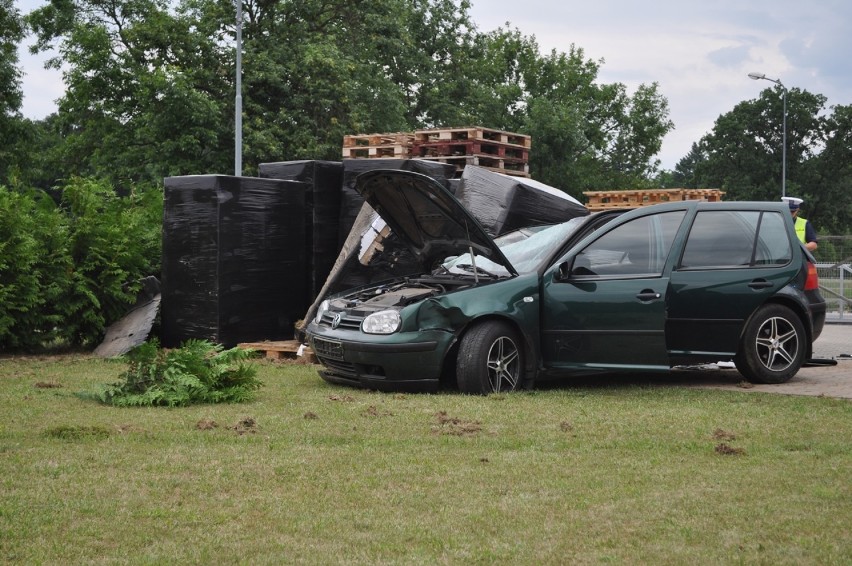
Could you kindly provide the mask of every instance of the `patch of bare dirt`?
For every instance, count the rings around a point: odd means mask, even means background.
[[[736,434],[732,433],[719,428],[713,432],[712,437],[716,440],[731,441],[736,439]]]
[[[373,405],[371,405],[366,409],[364,410],[362,414],[367,417],[382,417],[393,416],[393,413],[384,409],[380,409]]]
[[[253,434],[257,433],[257,423],[255,419],[251,417],[244,417],[237,422],[234,426],[228,427],[231,430],[235,431],[238,435]]]
[[[715,450],[716,453],[722,455],[745,455],[745,450],[741,448],[733,447],[725,443],[720,443],[716,445]]]
[[[345,402],[353,402],[354,398],[349,395],[343,395],[333,394],[329,395],[328,399],[332,401]]]
[[[437,421],[437,425],[432,427],[433,434],[439,434],[457,436],[474,436],[482,431],[482,426],[480,422],[476,421],[466,421],[455,417],[451,417],[444,411],[439,411],[435,416]]]
[[[195,428],[198,430],[212,430],[218,427],[218,424],[213,419],[207,418],[203,418],[197,422]]]

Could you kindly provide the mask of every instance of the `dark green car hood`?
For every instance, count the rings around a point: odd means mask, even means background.
[[[397,170],[375,170],[361,174],[356,181],[355,188],[401,240],[405,243],[426,272],[449,256],[458,256],[472,251],[500,265],[513,275],[518,275],[516,271],[481,225],[459,202],[448,190],[434,179],[423,174]]]

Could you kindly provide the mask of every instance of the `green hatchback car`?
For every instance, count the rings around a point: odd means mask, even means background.
[[[812,344],[822,331],[826,311],[812,257],[797,240],[787,205],[780,202],[673,202],[626,211],[613,210],[580,217],[558,225],[532,228],[492,239],[455,197],[435,180],[417,173],[379,170],[361,174],[355,187],[409,249],[422,269],[420,273],[340,293],[323,301],[306,330],[310,345],[323,367],[319,374],[328,382],[385,390],[433,390],[455,383],[462,392],[481,394],[531,387],[537,382],[572,375],[620,371],[660,372],[675,366],[733,360],[743,377],[762,384],[787,382],[812,355]]]

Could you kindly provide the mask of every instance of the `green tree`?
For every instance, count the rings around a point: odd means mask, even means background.
[[[0,183],[9,182],[10,177],[14,178],[20,170],[19,162],[21,154],[18,141],[25,131],[25,125],[20,114],[22,99],[21,79],[22,73],[18,65],[17,48],[24,36],[24,25],[20,14],[13,4],[13,0],[0,0]]]
[[[676,172],[682,174],[687,186],[720,188],[726,191],[726,200],[776,200],[781,197],[783,121],[783,101],[781,87],[763,90],[758,99],[742,102],[731,111],[718,118],[712,131],[703,137],[677,165]],[[805,212],[821,233],[844,233],[852,230],[852,207],[847,196],[852,179],[849,162],[852,157],[852,112],[848,106],[837,106],[826,112],[826,96],[791,88],[787,93],[786,194],[806,199]]]
[[[260,162],[299,159],[338,159],[343,134],[414,130],[425,127],[480,125],[533,135],[532,174],[544,181],[574,191],[590,188],[642,185],[657,169],[653,157],[670,126],[667,104],[655,85],[643,86],[630,96],[622,84],[600,85],[596,82],[600,63],[586,60],[581,49],[541,56],[536,40],[512,29],[480,34],[468,17],[468,0],[272,0],[243,3],[243,159],[246,173],[252,173]],[[229,171],[233,147],[235,9],[229,0],[184,0],[172,10],[164,0],[53,0],[27,17],[38,37],[36,50],[58,47],[68,89],[51,130],[61,141],[61,150],[52,153],[65,175],[92,174],[123,182],[181,174]]]
[[[822,149],[803,163],[799,173],[801,179],[799,184],[800,190],[807,197],[806,210],[807,217],[813,220],[821,233],[838,235],[852,234],[852,166],[852,105],[832,107],[832,112],[821,119],[821,132]]]
[[[227,59],[223,62],[208,29],[181,11],[172,11],[166,0],[81,0],[77,2],[54,0],[29,14],[27,20],[37,35],[36,52],[55,46],[60,54],[49,63],[63,68],[66,93],[60,101],[56,129],[62,138],[61,165],[65,177],[76,175],[94,175],[128,184],[141,179],[160,179],[165,176],[216,170],[223,160],[226,144],[221,141],[228,129],[221,124],[228,98],[223,90],[227,83],[215,77],[225,74]]]
[[[699,142],[699,153],[706,155],[706,159],[695,164],[694,173],[698,186],[723,188],[728,200],[743,200],[747,198],[763,200],[775,200],[781,196],[783,117],[783,103],[781,87],[763,90],[758,99],[740,103],[730,112],[719,117],[712,131]],[[797,89],[790,89],[787,94],[787,194],[797,194],[799,187],[799,172],[801,164],[811,157],[821,135],[821,122],[818,115],[825,105],[825,97]]]
[[[475,78],[471,113],[493,127],[526,133],[533,137],[530,170],[536,179],[575,194],[583,190],[609,188],[635,188],[648,185],[659,164],[653,157],[660,149],[663,137],[674,126],[668,118],[668,103],[658,91],[658,85],[641,85],[631,97],[623,84],[598,84],[597,79],[601,63],[586,59],[583,50],[572,45],[567,54],[555,51],[542,56],[534,38],[523,36],[519,30],[499,29],[479,38],[476,45],[478,66],[469,73]]]
[[[668,188],[713,188],[699,186],[696,174],[696,169],[698,165],[708,159],[707,155],[704,153],[698,143],[693,143],[688,154],[679,161],[671,175],[671,184],[662,186]]]

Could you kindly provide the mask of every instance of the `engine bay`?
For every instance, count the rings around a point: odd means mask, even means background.
[[[474,286],[476,282],[473,277],[449,275],[431,275],[412,277],[408,277],[378,285],[359,289],[333,300],[332,305],[337,308],[345,309],[366,308],[379,310],[391,307],[401,307],[452,291]]]

